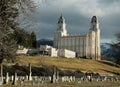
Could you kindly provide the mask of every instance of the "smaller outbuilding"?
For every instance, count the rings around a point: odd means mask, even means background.
[[[18,49],[16,52],[17,55],[26,55],[28,51],[28,49],[23,47],[24,46],[20,46],[19,44]]]
[[[72,58],[76,57],[76,53],[73,51],[66,49],[58,49],[54,48],[51,46],[45,45],[41,45],[40,47],[40,51],[43,52],[43,53],[48,55],[52,57],[61,57]]]

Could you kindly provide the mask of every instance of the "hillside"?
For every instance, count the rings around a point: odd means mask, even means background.
[[[16,58],[18,59],[15,61],[21,65],[28,65],[28,63],[31,63],[33,67],[34,66],[49,65],[54,65],[61,69],[68,69],[73,70],[88,71],[92,71],[97,73],[97,72],[101,74],[120,74],[120,65],[117,65],[111,62],[105,61],[97,61],[85,59],[75,59],[59,58],[55,58],[43,56],[20,56]]]

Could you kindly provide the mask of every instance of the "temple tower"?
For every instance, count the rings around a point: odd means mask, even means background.
[[[55,48],[58,48],[59,37],[60,38],[64,36],[67,36],[67,33],[65,20],[63,16],[61,15],[58,21],[57,25],[57,29],[55,33],[54,34],[54,43],[53,44]]]
[[[99,24],[98,20],[96,16],[93,16],[90,23],[89,37],[89,42],[88,40],[89,44],[88,42],[89,47],[88,45],[89,49],[88,53],[91,58],[95,60],[100,60],[101,59],[100,56],[100,33]]]

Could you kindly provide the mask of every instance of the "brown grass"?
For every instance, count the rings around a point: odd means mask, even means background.
[[[79,70],[84,71],[91,71],[101,73],[101,74],[120,73],[120,66],[118,65],[114,66],[112,65],[116,65],[110,62],[106,61],[104,62],[106,63],[102,63],[105,61],[97,61],[86,59],[79,59],[73,58],[75,59],[70,58],[72,59],[62,58],[56,58],[44,56],[18,56],[17,59],[17,61],[15,61],[22,65],[28,65],[28,63],[30,63],[34,66],[49,65],[54,65],[58,67],[58,68],[65,69]]]

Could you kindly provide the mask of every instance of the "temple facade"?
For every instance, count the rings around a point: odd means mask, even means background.
[[[67,32],[65,20],[63,16],[61,15],[59,19],[57,25],[58,23],[58,27],[57,29],[54,33],[54,47],[58,49],[66,49],[76,52],[76,57],[86,58],[95,60],[99,60],[101,59],[100,44],[100,33],[99,24],[98,20],[96,16],[93,16],[90,23],[90,28],[88,32],[86,34],[82,35],[74,35],[70,36]]]

